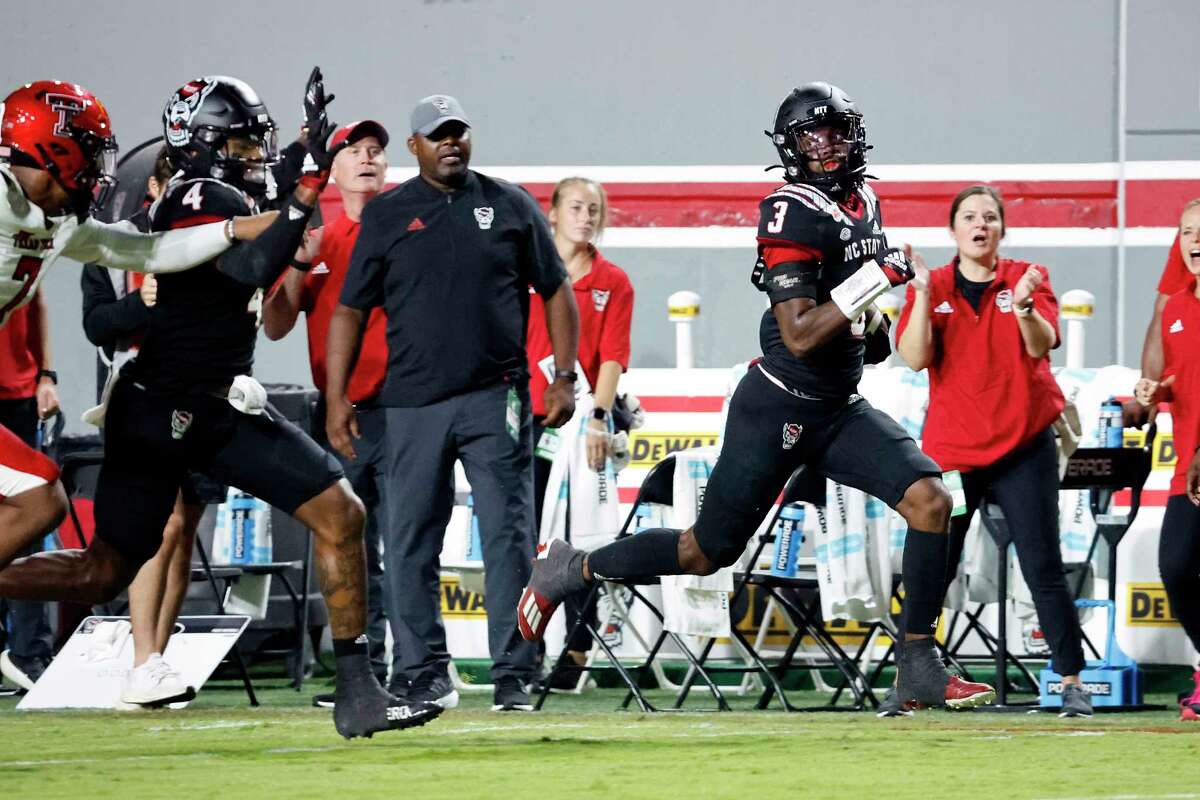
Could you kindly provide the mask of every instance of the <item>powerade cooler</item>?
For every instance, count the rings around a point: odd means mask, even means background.
[[[1077,608],[1104,608],[1108,610],[1107,641],[1103,660],[1088,660],[1080,675],[1084,688],[1090,695],[1094,707],[1117,706],[1140,706],[1143,699],[1143,689],[1137,664],[1119,648],[1115,634],[1115,603],[1110,600],[1075,600]],[[1043,707],[1062,707],[1062,677],[1048,667],[1040,672],[1040,702]]]

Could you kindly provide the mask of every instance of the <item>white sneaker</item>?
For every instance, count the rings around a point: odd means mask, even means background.
[[[158,704],[191,699],[195,697],[195,690],[185,684],[180,674],[157,653],[153,653],[141,666],[133,668],[127,673],[124,680],[120,700],[125,703],[144,705],[149,704]]]

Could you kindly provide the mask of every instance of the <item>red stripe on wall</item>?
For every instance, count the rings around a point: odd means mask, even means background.
[[[639,396],[639,400],[643,408],[648,412],[683,413],[716,413],[721,411],[724,398],[720,396]]]
[[[772,187],[763,183],[606,183],[610,206],[609,227],[757,227],[759,202]],[[1075,180],[1071,181],[999,181],[990,183],[1002,192],[1006,203],[1006,223],[1011,227],[1115,227],[1117,215],[1117,182],[1105,180]],[[882,201],[886,224],[893,227],[946,227],[949,207],[954,195],[971,181],[879,181],[872,184]],[[1188,200],[1200,196],[1200,180],[1135,180],[1127,182],[1127,224],[1131,227],[1171,227],[1177,225],[1179,213]],[[328,216],[340,213],[341,200],[333,186],[322,197],[322,211]],[[545,209],[548,205],[553,184],[525,184]]]

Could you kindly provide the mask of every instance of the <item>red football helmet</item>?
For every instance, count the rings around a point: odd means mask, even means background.
[[[115,168],[117,145],[108,113],[101,102],[90,92],[77,84],[47,80],[27,84],[8,95],[0,106],[0,156],[15,164],[40,168],[49,172],[71,197],[75,212],[83,216],[93,204],[102,205],[106,194],[115,186]]]

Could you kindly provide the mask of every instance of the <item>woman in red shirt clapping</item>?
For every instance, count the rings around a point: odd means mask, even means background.
[[[929,369],[930,397],[921,448],[946,470],[961,471],[968,512],[951,520],[947,583],[955,573],[972,516],[989,489],[1002,508],[1051,650],[1055,670],[1064,676],[1063,716],[1090,716],[1093,708],[1077,676],[1084,666],[1079,619],[1063,571],[1058,532],[1058,474],[1053,422],[1063,410],[1065,399],[1050,371],[1048,353],[1059,344],[1058,307],[1044,266],[999,257],[999,246],[1005,232],[1003,202],[995,189],[974,185],[959,192],[950,208],[950,231],[959,251],[951,263],[930,271],[918,254],[913,256],[917,278],[909,284],[897,334],[898,352],[913,370]]]
[[[1186,205],[1180,221],[1179,253],[1188,272],[1188,280],[1181,290],[1170,295],[1162,309],[1160,324],[1163,362],[1162,382],[1146,377],[1138,381],[1134,391],[1136,400],[1148,409],[1161,401],[1170,401],[1177,464],[1171,483],[1159,543],[1159,568],[1172,610],[1196,649],[1200,651],[1200,447],[1200,308],[1200,198]],[[1200,721],[1200,670],[1195,671],[1192,692],[1181,700],[1181,720]]]

